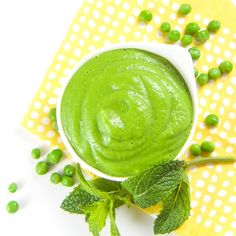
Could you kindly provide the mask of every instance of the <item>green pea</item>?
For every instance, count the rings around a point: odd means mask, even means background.
[[[177,42],[180,38],[180,32],[176,30],[171,30],[170,32],[169,30],[168,37],[169,41],[173,42]]]
[[[15,183],[11,183],[10,185],[9,183],[8,190],[10,193],[15,193],[17,190],[17,184]]]
[[[145,22],[150,22],[151,21],[153,16],[151,12],[148,10],[142,10],[139,15],[139,20]]]
[[[202,30],[198,32],[197,33],[195,37],[195,38],[197,41],[202,43],[206,41],[210,38],[210,34],[208,30]]]
[[[7,211],[12,214],[17,212],[19,208],[19,206],[18,202],[13,200],[13,201],[8,202],[8,204],[6,206]]]
[[[198,69],[196,68],[194,68],[194,76],[197,77],[199,72],[198,73]]]
[[[207,115],[204,121],[206,125],[210,127],[214,127],[217,126],[218,122],[219,124],[219,119],[217,115],[213,114],[208,114],[210,115]]]
[[[207,83],[209,79],[208,74],[204,73],[203,73],[199,74],[199,76],[197,77],[197,81],[200,86],[201,86]]]
[[[168,22],[163,22],[161,25],[160,30],[164,33],[166,33],[170,31],[171,27],[170,23]]]
[[[39,162],[38,162],[36,166],[36,171],[39,175],[43,175],[47,173],[49,169],[49,164],[47,162],[43,161]]]
[[[54,149],[54,150],[50,152],[47,156],[47,161],[51,164],[58,164],[60,161],[63,155],[63,154],[62,150],[58,149]]]
[[[61,177],[59,173],[55,172],[53,174],[52,172],[50,179],[51,183],[55,184],[59,184],[57,183],[61,182]]]
[[[181,39],[181,44],[184,46],[186,46],[192,43],[193,39],[191,35],[186,35],[188,34],[184,35],[183,35]]]
[[[201,55],[200,51],[197,47],[193,47],[188,50],[193,60],[195,60],[199,59]]]
[[[201,154],[201,146],[198,144],[192,144],[190,147],[190,153],[195,156],[197,156]]]
[[[221,26],[221,25],[220,21],[216,20],[211,20],[213,21],[210,21],[207,27],[208,31],[211,32],[215,32],[219,30]]]
[[[74,185],[74,179],[72,178],[73,177],[65,176],[66,175],[62,176],[61,182],[63,183],[61,184],[67,187],[70,187]]]
[[[56,108],[52,108],[49,113],[49,117],[51,121],[52,122],[56,122]]]
[[[63,171],[64,175],[71,177],[73,177],[76,171],[75,167],[71,165],[67,165],[65,166]]]
[[[181,4],[178,11],[180,13],[178,14],[185,15],[186,15],[190,13],[192,9],[193,8],[189,5],[191,4]]]
[[[224,61],[220,63],[219,68],[222,73],[230,73],[233,69],[233,64],[229,61]]]
[[[209,152],[207,153],[212,152],[215,150],[215,144],[213,142],[209,141],[204,141],[201,145],[201,150],[204,152]]]
[[[221,72],[219,68],[211,68],[208,72],[209,79],[211,79],[215,80],[221,76]]]
[[[187,24],[185,28],[185,33],[189,35],[193,35],[197,33],[200,29],[199,25],[198,24],[194,22],[191,22]]]
[[[39,159],[41,155],[41,150],[38,148],[34,148],[31,152],[31,154],[32,158],[37,159]]]

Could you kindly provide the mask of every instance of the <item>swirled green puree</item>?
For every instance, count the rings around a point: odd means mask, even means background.
[[[153,164],[174,159],[184,144],[189,135],[192,124],[193,114],[192,100],[184,80],[175,67],[167,59],[152,53],[138,49],[118,49],[103,53],[89,60],[78,69],[69,82],[64,92],[60,110],[62,126],[68,140],[75,151],[86,163],[108,175],[129,177],[137,174]]]

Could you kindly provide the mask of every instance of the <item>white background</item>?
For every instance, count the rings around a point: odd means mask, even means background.
[[[1,161],[0,168],[0,236],[14,236],[18,235],[31,236],[48,236],[52,235],[61,236],[89,236],[90,234],[82,216],[72,215],[67,214],[59,208],[61,202],[70,190],[60,186],[54,186],[49,182],[50,173],[42,177],[35,174],[34,167],[36,162],[30,158],[30,152],[32,148],[42,144],[38,139],[21,128],[20,123],[29,103],[41,82],[54,55],[66,33],[68,27],[81,3],[81,0],[0,0],[0,122],[1,152],[0,157]],[[117,218],[118,226],[122,236],[152,236],[153,219],[136,209],[128,210],[124,207],[118,210]],[[20,204],[20,210],[16,214],[11,215],[6,212],[6,203],[11,200],[17,200]],[[19,189],[14,195],[8,192],[7,187],[10,182],[17,182]],[[107,226],[102,235],[109,236],[109,229]],[[44,151],[50,151],[44,144]]]

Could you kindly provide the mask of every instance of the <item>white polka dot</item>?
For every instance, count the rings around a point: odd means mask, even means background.
[[[225,109],[222,105],[219,109],[219,114],[222,115],[224,114]]]
[[[215,99],[215,101],[218,100],[219,100],[220,96],[219,94],[215,92],[212,97],[214,101]]]
[[[209,195],[205,195],[203,199],[204,202],[207,203],[211,201],[211,197]]]
[[[56,78],[56,73],[54,72],[50,72],[48,76],[49,80],[50,78],[51,80]]]
[[[224,139],[225,138],[227,137],[227,133],[224,131],[220,131],[219,134],[220,137]]]
[[[207,65],[203,65],[202,68],[203,71],[206,72],[210,69],[209,68]]]
[[[203,18],[202,22],[204,25],[208,25],[209,21],[209,19],[207,18]]]
[[[207,208],[206,209],[206,205],[203,205],[201,208],[201,212],[204,213],[205,213]]]
[[[172,9],[174,10],[178,10],[179,6],[179,4],[175,3],[172,4]]]
[[[142,5],[144,0],[139,0],[137,1],[138,5]]]
[[[50,138],[54,137],[55,136],[55,132],[53,131],[48,131],[47,133],[47,137]]]
[[[222,215],[219,219],[219,220],[221,223],[225,223],[226,222],[226,218],[223,216]]]
[[[227,231],[224,235],[225,236],[236,236],[233,234],[235,233],[231,231]]]
[[[224,181],[222,185],[224,185],[222,186],[226,188],[229,187],[230,184],[229,181],[225,180],[227,181]]]
[[[104,23],[109,23],[111,18],[109,16],[105,16],[103,19]]]
[[[88,6],[84,7],[83,11],[84,13],[88,13],[90,9],[90,8],[91,7]]]
[[[88,49],[89,49],[89,51],[93,52],[94,50],[95,52],[96,48],[94,45],[90,45]]]
[[[232,153],[233,151],[233,147],[232,146],[228,146],[226,149],[227,154],[228,153]]]
[[[74,55],[78,57],[80,57],[81,53],[80,49],[76,48],[74,51]]]
[[[197,133],[196,135],[196,139],[199,140],[202,138],[202,133]]]
[[[96,34],[93,38],[95,42],[98,42],[100,40],[100,36],[97,35]]]
[[[215,192],[215,186],[211,185],[210,184],[207,188],[208,192],[213,193]]]
[[[236,64],[236,56],[235,57],[234,55],[233,60]]]
[[[129,18],[128,16],[128,22],[130,25],[134,25],[135,23],[135,18],[130,16]]]
[[[112,22],[112,26],[114,27],[118,27],[119,26],[119,22],[116,20]]]
[[[159,8],[159,12],[162,16],[165,12],[165,9],[162,7]]]
[[[236,138],[232,138],[228,141],[230,141],[230,143],[236,143]]]
[[[146,30],[148,33],[154,32],[153,31],[153,26],[152,25],[147,25]]]
[[[231,54],[232,55],[230,51],[229,50],[225,50],[224,53],[224,54],[227,59],[231,58]]]
[[[65,69],[63,72],[63,74],[67,76],[71,74],[71,69]]]
[[[106,27],[103,25],[101,26],[99,26],[99,31],[100,33],[104,33],[106,31]]]
[[[211,46],[210,42],[206,42],[204,45],[204,47],[208,50],[212,49],[211,48]]]
[[[65,57],[63,54],[59,54],[58,57],[59,62],[60,61],[64,61]]]
[[[225,197],[227,193],[226,192],[225,190],[221,190],[218,192],[218,196],[221,197]]]
[[[197,21],[201,20],[201,15],[200,14],[196,14],[194,17],[194,20]]]
[[[122,36],[122,34],[119,38],[119,39],[120,42],[124,42],[125,40],[125,36]]]
[[[214,46],[213,51],[215,52],[213,53],[219,54],[221,50],[219,46]]]
[[[223,83],[221,82],[217,84],[217,89],[219,90],[223,88]]]
[[[195,194],[196,199],[199,199],[201,197],[202,193],[200,191],[196,191]]]
[[[234,176],[234,171],[231,171],[231,170],[227,172],[227,176],[230,178]]]
[[[64,49],[68,51],[71,47],[72,46],[68,43],[66,43],[63,47]]]
[[[50,109],[49,108],[48,106],[44,106],[43,111],[45,112],[43,113],[48,113]]]
[[[221,225],[217,225],[214,227],[214,231],[218,233],[222,231],[223,227]]]
[[[205,183],[204,181],[200,179],[201,180],[197,180],[196,182],[196,186],[200,188],[204,187]]]
[[[161,20],[159,16],[154,16],[154,18],[153,19],[156,24],[159,24]]]
[[[147,6],[148,6],[149,9],[153,9],[155,6],[156,5],[152,2],[149,2]]]
[[[196,222],[197,224],[201,223],[202,219],[202,216],[200,215],[196,217]]]
[[[201,106],[205,106],[207,102],[205,98],[200,98],[200,104]]]
[[[219,207],[223,204],[221,200],[217,199],[216,201],[215,199],[214,205],[215,207]]]
[[[43,125],[47,125],[51,122],[50,121],[48,117],[44,117],[41,122]]]
[[[40,133],[44,131],[44,127],[40,125],[40,126],[37,127],[37,132],[39,132]]]
[[[211,220],[207,220],[204,224],[205,227],[209,227],[212,223],[212,221]]]
[[[218,178],[216,175],[212,175],[211,178],[212,183],[213,182],[217,182]]]
[[[198,204],[198,201],[194,200],[192,200],[191,203],[191,208],[195,208]]]
[[[210,105],[210,109],[213,110],[216,108],[216,103],[211,103]]]
[[[231,212],[232,208],[233,207],[227,206],[225,206],[223,210],[224,213],[228,213]]]
[[[225,39],[223,37],[219,37],[218,40],[219,43],[224,44],[225,43]]]
[[[48,102],[50,105],[55,105],[56,103],[56,98],[53,98],[53,97],[49,99]]]
[[[37,110],[38,109],[40,108],[42,104],[40,102],[36,101],[35,103],[34,101],[34,106]]]
[[[234,42],[230,42],[229,46],[231,49],[235,49],[236,48],[236,44]]]
[[[105,46],[111,45],[112,44],[111,41],[105,40],[104,43]]]
[[[94,20],[90,19],[88,22],[89,27],[93,29],[96,25]]]
[[[118,5],[121,3],[121,0],[115,0],[115,4]]]
[[[130,8],[130,4],[127,2],[126,1],[123,5],[123,7],[125,10],[129,10]],[[152,8],[150,6],[147,7]],[[153,6],[154,8],[154,3]],[[151,3],[150,2],[150,4],[151,4]]]
[[[82,35],[87,39],[90,37],[90,32],[88,30],[84,30]]]
[[[97,9],[98,8],[101,8],[103,6],[103,2],[102,1],[98,1],[96,4]]]
[[[202,177],[205,179],[207,179],[210,175],[208,171],[206,170],[202,173]]]
[[[228,121],[223,123],[225,124],[223,125],[226,130],[230,130],[231,126],[229,122]]]
[[[169,17],[171,21],[172,20],[175,20],[176,18],[176,13],[171,13]]]
[[[31,120],[30,119],[27,123],[27,127],[32,128],[34,126],[34,122]]]
[[[231,227],[236,229],[236,221],[234,221],[231,223]]]
[[[79,45],[82,46],[86,45],[85,44],[85,41],[82,37],[79,41]]]
[[[169,6],[170,1],[171,0],[162,0],[163,4],[167,6],[168,4]]]
[[[77,33],[77,31],[78,33],[80,29],[79,25],[76,24],[72,26],[72,30]]]
[[[208,54],[206,57],[206,58],[208,62],[212,62],[214,58],[213,57],[212,55]]]
[[[58,71],[61,69],[61,65],[60,64],[56,64],[55,66],[55,70]]]
[[[223,33],[225,34],[229,34],[230,31],[229,28],[223,28]]]
[[[234,92],[234,88],[233,90],[232,86],[228,86],[226,90],[226,92],[230,95],[232,95]]]
[[[69,65],[72,66],[73,66],[77,63],[76,60],[72,59],[69,60]]]
[[[216,214],[216,210],[211,210],[209,214],[210,217],[214,217]]]
[[[178,24],[183,25],[185,23],[185,19],[182,17],[181,16],[178,20]]]
[[[236,203],[236,196],[230,196],[229,201],[228,199],[229,203]]]
[[[126,12],[119,12],[118,14],[118,18],[122,20],[123,19],[124,19],[126,14],[124,13]]]
[[[99,11],[95,9],[92,14],[94,15],[92,16],[96,19],[98,19],[100,16],[100,12]]]
[[[71,42],[75,41],[76,37],[75,33],[74,35],[73,33],[70,37],[70,40]]]
[[[39,117],[39,113],[35,111],[31,113],[31,117],[34,119],[37,119]]]

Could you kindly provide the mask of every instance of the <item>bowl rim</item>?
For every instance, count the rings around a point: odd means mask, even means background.
[[[60,114],[61,108],[61,103],[63,95],[68,83],[77,70],[86,62],[92,58],[104,52],[113,50],[117,49],[128,48],[134,48],[143,50],[148,51],[161,56],[165,58],[171,62],[176,68],[182,76],[185,81],[189,91],[192,100],[193,108],[193,122],[191,130],[188,137],[186,141],[179,152],[174,160],[179,159],[187,149],[191,141],[196,128],[197,122],[198,107],[197,88],[194,76],[194,72],[192,59],[190,55],[186,49],[181,47],[182,46],[156,43],[138,42],[126,42],[122,43],[119,43],[106,46],[96,50],[82,58],[76,65],[62,85],[61,90],[58,96],[56,107],[56,111],[58,130],[62,141],[66,148],[68,152],[71,156],[73,161],[80,164],[82,168],[83,168],[95,175],[103,178],[115,181],[123,181],[129,177],[123,177],[112,176],[108,175],[97,169],[91,166],[82,159],[79,156],[75,151],[69,142],[65,134],[62,126]]]

